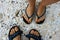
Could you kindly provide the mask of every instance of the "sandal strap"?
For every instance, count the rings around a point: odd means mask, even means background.
[[[45,10],[44,10],[42,15],[41,16],[38,16],[37,14],[35,15],[39,18],[38,19],[42,17],[43,15],[44,17],[44,15],[46,11],[46,7],[45,6]]]
[[[13,38],[15,38],[17,36],[22,34],[22,31],[18,31],[16,32],[12,35],[9,35],[9,40],[13,40]]]
[[[38,36],[32,34],[28,34],[27,36],[26,34],[26,37],[35,39],[36,40],[41,40],[41,38],[42,37]]]
[[[25,12],[27,17],[29,18],[27,19],[33,18],[31,17],[35,14],[34,13],[30,16],[27,16],[29,15]]]
[[[26,15],[28,18],[29,20],[34,14],[34,13],[30,16],[28,16],[27,11],[26,13],[27,7],[30,5],[28,4],[25,10],[24,8],[22,11],[22,13],[26,14]]]
[[[28,4],[26,8],[25,13],[29,20],[34,14],[34,13],[30,16],[28,16],[27,11],[26,13],[27,7],[30,5]]]

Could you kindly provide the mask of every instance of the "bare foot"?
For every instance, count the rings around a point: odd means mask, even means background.
[[[42,21],[45,19],[44,11],[45,11],[45,6],[42,5],[39,5],[39,7],[38,7],[37,15],[38,17],[36,17],[36,20],[35,19],[36,23],[38,23]],[[39,16],[40,18],[38,18]],[[43,15],[43,16],[42,15]],[[41,16],[41,17],[40,17]]]
[[[36,30],[31,30],[30,33],[31,34],[35,35],[39,37],[40,36],[39,32],[35,31]],[[34,40],[36,39],[30,38],[30,40]]]
[[[12,35],[19,30],[17,27],[15,27],[11,29],[10,34],[11,35]],[[21,36],[19,35],[17,36],[12,40],[21,40]]]
[[[27,16],[26,14],[23,14],[24,19],[29,23],[31,23],[32,19],[32,17],[31,16],[33,15],[35,7],[35,0],[30,0],[29,3],[29,4],[26,10]],[[30,18],[31,17],[30,19],[29,17],[28,19],[27,14]],[[32,3],[32,1],[33,1],[33,2]]]

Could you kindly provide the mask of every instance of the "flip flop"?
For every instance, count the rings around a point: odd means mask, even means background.
[[[39,20],[42,16],[44,16],[46,12],[46,8],[45,6],[45,10],[44,10],[42,15],[40,16],[37,15],[37,12],[36,14],[36,16]],[[35,22],[38,24],[42,24],[45,20],[44,18],[43,20],[39,22]]]
[[[27,11],[26,13],[27,7],[30,5],[28,4],[26,8],[25,13],[29,20],[30,18],[34,19],[32,18],[34,14],[34,13],[30,16],[28,16]],[[28,24],[31,24],[27,22],[23,16],[23,21]]]
[[[33,38],[35,40],[42,40],[40,33],[39,34],[39,36],[37,36],[33,34],[30,33],[32,30],[39,32],[38,31],[34,29],[30,30],[29,35],[28,33],[26,36],[28,38],[29,38],[29,40],[31,39],[30,38]]]
[[[23,32],[19,29],[20,28],[16,26],[13,26],[10,30],[8,36],[9,40],[13,40],[16,36],[20,35],[20,37]],[[18,30],[18,31],[11,35],[10,36],[11,29],[15,28],[16,27],[18,28]]]

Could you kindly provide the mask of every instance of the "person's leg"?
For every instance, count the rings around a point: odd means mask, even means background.
[[[37,0],[28,0],[28,6],[26,10],[27,15],[26,14],[23,14],[24,19],[28,22],[26,23],[30,23],[32,18],[30,18],[27,17],[28,14],[29,17],[32,15],[33,15],[35,7],[35,1]]]
[[[35,6],[35,1],[37,0],[28,0],[28,4],[29,2],[28,6],[29,5],[26,11],[29,16],[31,16],[33,14]]]
[[[60,1],[60,0],[42,0],[41,3],[43,6],[49,5],[50,4],[55,3],[59,1]]]
[[[46,6],[47,5],[60,1],[60,0],[42,0],[40,4],[39,5],[37,13],[38,16],[40,16],[44,13],[41,13],[46,10],[44,10]],[[36,22],[39,22],[45,19],[45,16],[42,16],[42,17],[38,19],[39,18],[36,18]]]

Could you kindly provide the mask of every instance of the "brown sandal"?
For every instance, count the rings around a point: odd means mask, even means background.
[[[40,16],[37,15],[37,12],[36,14],[36,16],[39,20],[42,16],[44,16],[46,12],[46,8],[45,6],[45,10],[44,10],[42,15]],[[39,22],[35,22],[38,24],[42,24],[45,20],[44,18],[43,20]]]
[[[29,20],[31,17],[33,19],[34,12],[31,16],[28,16],[26,11],[28,6],[30,5],[28,4],[26,8],[25,13]],[[23,20],[25,23],[29,24],[31,23],[28,23],[24,17],[23,16]]]

